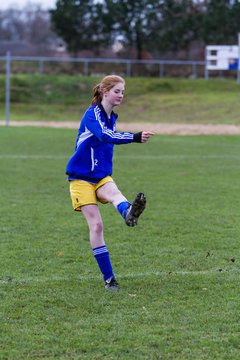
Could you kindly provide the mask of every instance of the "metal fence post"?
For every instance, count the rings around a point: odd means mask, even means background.
[[[39,62],[39,74],[41,74],[41,76],[44,72],[44,63],[43,59],[40,59]]]
[[[192,78],[195,79],[197,78],[197,72],[196,63],[193,62],[192,65]]]
[[[237,77],[237,81],[239,85],[240,83],[240,33],[238,33],[238,64],[237,75],[238,73]]]
[[[85,61],[84,64],[84,76],[88,76],[88,61]]]
[[[5,107],[6,105],[5,112],[5,125],[7,126],[9,125],[10,117],[10,74],[11,58],[10,51],[7,51],[6,56],[6,94],[5,99],[6,97],[6,102]]]
[[[207,58],[208,51],[206,47],[205,50],[205,61],[204,76],[205,80],[208,80],[209,78],[208,63],[208,56]]]
[[[126,73],[127,71],[127,76],[130,77],[131,75],[131,61],[127,61],[127,68]]]
[[[165,63],[161,62],[159,64],[159,76],[161,79],[164,75],[164,64]]]
[[[208,80],[209,79],[209,75],[207,67],[207,65],[205,65],[205,69],[204,76],[205,80]]]

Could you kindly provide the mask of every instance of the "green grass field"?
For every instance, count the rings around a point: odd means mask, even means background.
[[[219,79],[212,79],[208,81],[201,79],[192,80],[187,79],[149,78],[126,78],[126,94],[123,105],[118,110],[120,122],[137,122],[201,124],[233,124],[240,125],[240,100],[240,87],[235,80]],[[11,80],[11,113],[10,120],[18,121],[25,120],[32,121],[36,120],[43,121],[78,121],[90,103],[92,96],[92,88],[101,79],[92,77],[35,75],[12,75]],[[0,75],[0,120],[5,120],[5,77]]]
[[[72,211],[65,174],[65,165],[72,152],[76,134],[74,130],[1,127],[0,132],[0,179],[1,187],[0,268],[0,359],[79,359],[100,360],[104,359],[199,360],[238,360],[240,352],[239,336],[240,310],[239,294],[240,186],[239,177],[240,155],[239,136],[155,136],[146,144],[134,144],[116,147],[114,178],[125,195],[131,201],[137,192],[144,191],[148,200],[147,209],[136,228],[127,228],[112,205],[100,205],[105,228],[105,238],[120,287],[118,294],[106,292],[89,244],[87,226],[81,215]]]

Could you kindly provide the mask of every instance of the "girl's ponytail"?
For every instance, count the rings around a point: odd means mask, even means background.
[[[91,105],[93,105],[101,102],[102,98],[101,92],[100,87],[101,89],[101,83],[100,83],[96,85],[95,85],[93,89],[93,96],[94,96],[92,100]]]

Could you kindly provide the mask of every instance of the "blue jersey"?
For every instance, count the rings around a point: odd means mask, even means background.
[[[95,104],[87,110],[83,117],[79,128],[75,146],[75,152],[69,160],[66,169],[66,173],[68,176],[68,180],[83,180],[94,183],[98,183],[104,177],[112,175],[112,165],[114,145],[125,144],[135,142],[141,142],[139,133],[135,134],[130,132],[116,132],[115,127],[117,116],[114,112],[111,113],[111,117],[109,118],[101,104]]]

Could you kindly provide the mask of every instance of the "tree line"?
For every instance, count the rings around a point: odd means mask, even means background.
[[[57,34],[64,39],[70,52],[77,53],[79,49],[88,48],[94,49],[97,54],[103,46],[112,46],[117,40],[123,48],[135,48],[136,58],[141,59],[144,51],[159,53],[171,50],[187,49],[195,42],[206,44],[234,44],[237,40],[237,34],[240,30],[240,2],[236,0],[229,1],[223,0],[208,0],[204,1],[184,0],[105,0],[101,1],[87,0],[57,0],[55,9],[51,10],[51,20]]]
[[[65,43],[70,54],[75,57],[82,51],[87,50],[92,51],[95,56],[102,54],[106,49],[113,48],[121,54],[140,59],[147,53],[154,57],[158,57],[167,52],[176,53],[181,50],[189,51],[194,43],[203,48],[207,45],[232,45],[237,43],[237,35],[240,31],[240,0],[128,0],[57,0],[54,8],[47,13],[39,11],[35,13],[35,21],[30,17],[31,22],[26,22],[26,16],[22,18],[16,14],[14,19],[11,11],[7,20],[4,16],[4,12],[0,12],[0,40],[7,37],[21,37],[27,36],[32,41],[36,41],[41,44],[61,38]],[[15,30],[9,31],[10,27]]]

